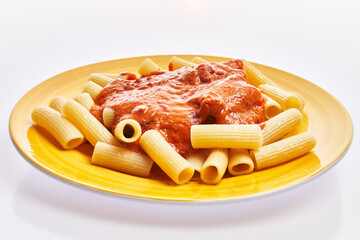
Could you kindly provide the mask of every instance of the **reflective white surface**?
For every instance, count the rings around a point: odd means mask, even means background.
[[[44,1],[17,1],[3,0],[0,9],[0,47],[1,85],[0,91],[2,113],[1,122],[0,193],[0,239],[15,239],[133,239],[153,238],[162,239],[181,239],[185,237],[214,239],[231,237],[249,239],[359,239],[360,199],[359,123],[360,119],[358,94],[360,85],[359,63],[360,47],[360,17],[358,13],[360,6],[359,1],[211,1],[199,0],[167,1]],[[53,179],[34,168],[21,157],[12,145],[8,132],[8,118],[13,107],[25,92],[45,79],[69,69],[91,63],[119,58],[155,54],[198,54],[243,58],[288,71],[311,81],[327,90],[342,102],[351,114],[354,124],[354,138],[351,148],[339,164],[322,176],[300,187],[268,197],[244,202],[235,202],[223,204],[165,204],[149,201],[136,201],[126,198],[116,198],[76,188]]]

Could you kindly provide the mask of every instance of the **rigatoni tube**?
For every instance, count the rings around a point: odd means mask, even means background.
[[[141,135],[141,127],[139,123],[135,120],[131,119],[127,119],[120,121],[116,126],[114,132],[115,137],[120,140],[128,143],[135,142]]]
[[[101,142],[97,142],[95,146],[93,154],[91,159],[91,163],[100,166],[112,169],[118,171],[144,177],[149,176],[151,168],[153,164],[153,160],[152,160],[146,155],[128,150],[121,147],[118,147]]]
[[[89,93],[92,99],[95,100],[95,99],[99,94],[102,90],[103,88],[99,85],[91,81],[88,81],[84,87],[82,91],[84,93]]]
[[[301,107],[301,101],[298,96],[292,93],[286,91],[274,86],[271,86],[267,84],[263,84],[257,87],[262,90],[263,93],[271,98],[277,102],[281,105],[283,111],[287,109],[293,108],[300,109]]]
[[[273,117],[282,112],[282,108],[280,104],[269,97],[267,95],[265,101],[264,105],[265,115],[267,119],[269,119]]]
[[[209,184],[216,184],[220,181],[224,174],[227,168],[228,164],[228,149],[224,148],[225,149],[219,149],[213,148],[215,149],[212,149],[208,157],[203,165],[200,173],[200,177],[204,183]]]
[[[274,166],[288,161],[298,157],[308,152],[314,148],[316,144],[315,138],[311,135],[307,133],[302,133],[273,143],[262,147],[258,150],[252,150],[250,153],[254,162],[255,168],[258,170]]]
[[[109,107],[105,107],[103,110],[102,116],[103,118],[103,122],[105,126],[105,127],[110,128],[111,128],[112,122],[114,121],[115,117],[115,110],[113,108]]]
[[[262,134],[261,129],[258,125],[254,124],[244,125],[233,125],[211,124],[205,124],[201,125],[195,125],[191,126],[191,135],[190,133],[192,148],[235,148],[258,149],[262,144]]]
[[[49,107],[50,107],[59,112],[60,113],[62,112],[62,108],[66,101],[67,101],[65,97],[61,96],[57,96],[53,98],[52,98],[49,103]]]
[[[91,81],[97,84],[102,87],[104,87],[113,80],[112,78],[102,75],[98,73],[93,73],[91,74],[90,75],[88,81]]]
[[[157,164],[175,183],[180,184],[184,184],[190,181],[194,173],[194,169],[193,166],[171,147],[171,146],[158,131],[154,130],[148,130],[141,136],[140,140],[140,144],[143,149]]]
[[[144,76],[148,76],[154,73],[162,70],[156,63],[151,60],[152,59],[146,58],[140,65],[138,71],[140,75]]]
[[[68,100],[70,101],[66,102],[63,108],[63,112],[66,117],[82,132],[86,139],[90,142],[92,146],[95,146],[98,141],[107,143],[113,145],[119,145],[119,141],[110,133],[108,129],[104,126],[85,108],[77,102],[73,100]]]
[[[83,93],[79,94],[72,98],[75,100],[75,101],[79,103],[89,111],[94,104],[94,102],[89,93]]]
[[[267,121],[263,130],[262,129],[263,135],[263,146],[273,142],[279,139],[284,136],[289,132],[294,129],[297,125],[301,123],[302,119],[302,115],[300,111],[296,109],[289,109],[285,111],[272,118]]]
[[[257,87],[262,84],[268,84],[273,86],[277,86],[273,81],[266,76],[260,71],[256,68],[249,62],[244,59],[242,59],[243,64],[245,73],[246,73],[247,78],[247,82],[252,85]]]
[[[205,63],[208,62],[204,59],[200,57],[194,57],[192,60],[193,63],[198,64]]]
[[[208,156],[210,151],[209,149],[195,149],[194,151],[187,159],[188,162],[191,163],[196,171],[200,172],[202,167]]]
[[[61,145],[65,149],[72,149],[77,147],[83,142],[84,138],[83,134],[67,119],[61,115],[58,111],[46,106],[37,106],[32,112],[31,117],[34,122],[42,127],[48,131]]]
[[[251,173],[254,169],[254,165],[252,160],[250,156],[249,150],[245,149],[229,149],[229,159],[228,170],[230,174],[235,175],[240,175],[247,174]]]
[[[169,63],[169,65],[168,67],[170,71],[176,70],[182,67],[188,66],[189,67],[195,66],[198,64],[191,62],[187,61],[178,57],[174,56],[175,57],[172,57]]]

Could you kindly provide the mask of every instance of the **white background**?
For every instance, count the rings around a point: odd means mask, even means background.
[[[282,0],[270,1],[218,1],[212,0],[154,1],[85,1],[65,0],[59,1],[31,0],[1,0],[0,13],[1,148],[0,169],[0,239],[153,239],[184,239],[184,237],[214,239],[231,237],[235,239],[360,239],[360,176],[359,123],[360,27],[359,1],[317,1],[313,0],[291,1]],[[8,119],[12,109],[21,96],[37,84],[58,73],[90,63],[127,57],[157,54],[203,54],[242,58],[285,70],[307,79],[324,88],[341,101],[351,114],[354,124],[354,137],[352,146],[341,162],[325,174],[306,184],[286,192],[255,200],[222,204],[169,204],[125,198],[115,198],[99,193],[76,188],[51,178],[31,166],[18,154],[11,142],[8,132]]]

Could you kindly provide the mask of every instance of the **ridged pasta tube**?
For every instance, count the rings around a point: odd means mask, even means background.
[[[182,67],[188,66],[189,67],[196,66],[197,64],[187,61],[178,57],[174,56],[175,57],[172,57],[169,63],[169,65],[168,67],[170,71],[176,70]]]
[[[205,63],[208,62],[204,59],[200,57],[194,57],[192,60],[193,63],[198,64]]]
[[[91,144],[94,147],[98,141],[103,142],[113,145],[120,145],[119,141],[112,135],[106,127],[101,124],[90,112],[79,103],[73,100],[70,100],[64,104],[63,111],[64,115],[77,127],[85,137]]]
[[[157,164],[175,183],[180,184],[184,184],[190,181],[194,173],[194,167],[178,153],[171,146],[158,131],[154,130],[148,130],[141,136],[140,141],[140,145],[144,150]]]
[[[79,103],[89,111],[94,104],[94,102],[89,93],[82,93],[77,95],[72,99]]]
[[[287,109],[293,108],[300,109],[301,105],[301,102],[298,96],[294,94],[281,89],[277,87],[265,84],[261,85],[257,87],[262,90],[263,93],[271,98],[277,102],[281,105],[283,111]]]
[[[242,59],[243,64],[247,79],[247,82],[252,85],[257,87],[261,85],[262,84],[268,84],[273,86],[277,86],[273,81],[266,76],[260,71],[256,68],[250,63],[244,59]]]
[[[119,77],[120,73],[96,73],[107,77],[114,79]]]
[[[138,71],[140,75],[144,76],[148,76],[154,73],[162,70],[156,63],[151,60],[152,59],[146,58],[140,65]]]
[[[230,174],[235,175],[239,175],[248,174],[252,172],[254,168],[254,165],[252,160],[250,156],[249,150],[245,149],[229,149],[229,159],[228,170]]]
[[[302,119],[302,115],[300,111],[296,109],[292,108],[294,109],[289,109],[268,120],[265,125],[265,126],[262,131],[263,133],[263,146],[273,142],[279,139],[284,136],[289,132],[294,129],[297,125],[301,123]]]
[[[300,103],[301,103],[299,109],[301,111],[302,111],[304,107],[306,102],[304,98],[300,93],[296,92],[289,92],[299,97]]]
[[[77,147],[83,142],[84,138],[83,134],[67,119],[59,112],[49,107],[45,106],[37,106],[32,112],[31,117],[34,122],[48,131],[61,145],[65,149],[72,149]]]
[[[203,165],[201,169],[200,176],[201,179],[204,183],[209,184],[216,184],[220,181],[224,174],[227,168],[228,164],[228,149],[224,148],[225,149],[219,149],[213,148],[215,149],[212,149],[208,157]]]
[[[91,74],[90,75],[88,81],[91,81],[97,84],[102,87],[104,87],[113,80],[112,78],[102,75],[98,73],[93,73]]]
[[[105,107],[102,114],[104,126],[108,128],[111,128],[112,122],[114,121],[115,115],[115,111],[114,109],[109,107]]]
[[[118,171],[127,173],[139,176],[145,177],[149,176],[150,172],[153,162],[149,157],[143,154],[131,151],[121,147],[118,147],[101,142],[97,142],[95,146],[93,154],[91,159],[91,163],[100,166]]]
[[[206,160],[209,154],[210,150],[208,149],[195,149],[193,153],[187,158],[187,161],[192,164],[195,170],[199,172],[201,171],[202,166]]]
[[[141,135],[141,131],[142,131],[140,124],[135,120],[131,119],[127,119],[120,121],[116,126],[114,132],[115,137],[120,140],[127,143],[135,142]]]
[[[261,130],[259,126],[255,124],[243,125],[233,125],[211,124],[205,124],[201,125],[195,125],[191,126],[191,135],[190,133],[192,148],[235,148],[258,149],[262,144],[262,134]]]
[[[103,88],[99,85],[91,81],[88,81],[84,87],[82,91],[84,93],[89,93],[92,99],[95,100],[96,98],[102,90]]]
[[[267,119],[269,119],[277,115],[282,112],[282,109],[281,105],[269,97],[267,95],[265,101],[264,105],[265,115]]]
[[[62,108],[66,101],[67,101],[65,97],[61,96],[57,96],[53,98],[52,98],[49,103],[49,107],[50,107],[59,112],[60,113],[62,112]]]
[[[308,133],[302,133],[273,143],[262,147],[258,150],[252,150],[250,153],[254,162],[255,168],[258,170],[274,166],[288,161],[298,157],[308,152],[314,148],[316,144],[316,141],[314,137]]]

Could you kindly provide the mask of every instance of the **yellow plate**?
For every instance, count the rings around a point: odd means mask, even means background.
[[[254,64],[268,76],[286,90],[299,92],[306,98],[306,105],[304,111],[307,116],[299,131],[306,129],[316,137],[317,145],[313,152],[289,162],[279,166],[255,172],[248,175],[233,177],[226,177],[217,185],[205,185],[196,179],[185,185],[177,186],[168,179],[160,175],[156,168],[153,170],[151,179],[137,177],[91,165],[90,160],[92,148],[89,144],[82,145],[75,150],[63,150],[53,137],[39,127],[33,125],[30,117],[32,109],[39,105],[47,105],[52,97],[60,95],[70,98],[80,93],[88,78],[89,74],[98,72],[113,73],[124,71],[132,71],[136,72],[139,65],[146,57],[131,58],[108,61],[80,67],[57,75],[43,82],[32,89],[21,98],[14,108],[10,118],[10,133],[14,143],[21,153],[34,164],[46,172],[72,183],[110,193],[141,198],[171,201],[212,201],[242,199],[261,196],[291,187],[312,178],[332,166],[340,159],[350,144],[353,132],[352,120],[348,113],[341,103],[323,89],[308,81],[292,74],[273,68],[258,64]],[[149,57],[165,69],[171,57],[169,54]],[[224,57],[200,56],[209,61],[223,61],[229,59]],[[195,56],[189,55],[178,56],[189,60]]]

